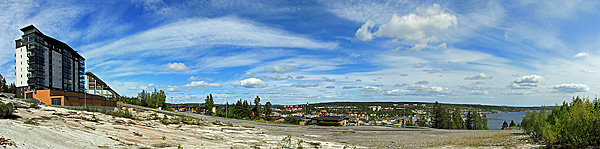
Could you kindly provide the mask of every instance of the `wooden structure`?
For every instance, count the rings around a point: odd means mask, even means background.
[[[109,98],[118,98],[121,96],[109,86],[107,84],[94,74],[90,72],[86,72],[85,74],[87,77],[88,93],[90,92],[88,91],[93,91],[92,94],[97,95],[103,96]]]

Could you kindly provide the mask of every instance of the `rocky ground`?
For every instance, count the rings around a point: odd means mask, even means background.
[[[9,148],[176,148],[180,146],[184,148],[278,148],[282,146],[289,146],[294,147],[301,146],[305,147],[340,148],[347,146],[342,143],[334,143],[316,140],[308,138],[292,137],[281,135],[267,134],[264,130],[231,124],[201,121],[196,120],[194,124],[164,124],[159,120],[165,118],[164,114],[127,108],[123,108],[119,110],[128,110],[136,116],[132,118],[124,118],[107,115],[97,112],[80,111],[42,105],[37,108],[29,108],[30,104],[16,100],[9,101],[3,98],[3,102],[16,102],[19,108],[13,114],[18,118],[8,119],[0,119],[0,138],[7,140],[5,146]],[[170,120],[178,120],[179,116],[166,115]],[[301,138],[301,144],[297,144]]]
[[[116,111],[126,111],[135,116],[131,118],[125,118],[94,112],[67,109],[42,105],[37,108],[32,108],[30,104],[19,100],[2,99],[2,102],[15,102],[18,108],[14,114],[17,118],[9,119],[0,119],[0,146],[5,146],[9,148],[176,148],[180,146],[184,148],[280,148],[284,146],[294,148],[300,146],[307,148],[449,148],[534,148],[538,146],[527,141],[528,137],[519,131],[511,131],[489,130],[484,131],[464,130],[413,129],[376,126],[354,126],[336,127],[304,126],[266,123],[250,121],[212,117],[189,113],[155,112],[150,109],[141,107],[116,109]],[[185,114],[187,124],[179,123]],[[175,124],[163,124],[161,120],[170,122]],[[170,115],[169,113],[181,115],[181,116]]]

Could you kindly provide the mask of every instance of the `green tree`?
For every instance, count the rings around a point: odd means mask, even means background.
[[[485,114],[483,114],[483,130],[489,130],[488,123],[487,115]]]
[[[477,111],[473,111],[473,130],[483,130],[483,121],[480,115]]]
[[[505,130],[507,127],[508,129],[508,124],[505,120],[502,125],[502,128],[500,129]]]
[[[204,106],[206,110],[205,114],[208,115],[212,115],[212,113],[213,115],[212,110],[214,103],[212,96],[212,94],[208,94],[210,95],[206,95],[208,96],[206,97]]]
[[[460,108],[456,108],[453,113],[452,120],[452,124],[451,129],[465,129],[465,124],[463,120],[461,115]]]
[[[256,119],[260,119],[262,115],[262,111],[260,101],[261,103],[259,96],[258,96],[254,99],[255,107],[253,112],[255,113],[255,117]]]
[[[509,128],[516,126],[516,125],[512,119],[509,125]]]
[[[0,74],[0,92],[8,92],[8,87],[7,87],[5,78]]]
[[[267,120],[271,120],[272,113],[272,109],[271,106],[272,106],[270,102],[266,102],[264,111],[265,111],[266,118]]]
[[[440,104],[436,101],[434,105],[434,111],[433,109],[434,115],[434,122],[433,126],[434,128],[443,129],[449,129],[452,121],[451,121],[449,112],[444,108],[443,108],[441,104]]]
[[[242,111],[243,109],[243,113],[242,117],[246,118],[250,118],[251,111],[250,106],[247,100],[244,100],[242,106],[243,104]]]
[[[469,111],[467,115],[466,114],[466,119],[465,123],[466,129],[471,130],[473,130],[473,115],[472,111]]]

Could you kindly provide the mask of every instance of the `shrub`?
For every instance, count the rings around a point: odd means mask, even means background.
[[[9,105],[2,103],[0,103],[0,117],[5,118],[9,117],[11,116],[13,111],[12,107],[9,106]]]
[[[31,102],[29,106],[29,108],[39,108],[38,105],[38,103],[34,101],[35,102]]]

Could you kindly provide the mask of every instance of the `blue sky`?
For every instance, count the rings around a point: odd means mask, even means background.
[[[276,104],[290,104],[341,101],[414,101],[524,106],[537,105],[554,105],[577,95],[594,97],[600,89],[600,32],[597,28],[600,18],[600,3],[593,1],[554,0],[550,1],[366,1],[255,1],[251,0],[181,1],[143,0],[121,1],[9,1],[0,3],[0,71],[10,82],[14,82],[14,40],[21,36],[20,28],[32,24],[46,34],[67,43],[85,57],[87,70],[96,74],[123,95],[132,96],[144,89],[162,89],[177,102],[201,102],[207,94],[213,94],[216,103],[232,102],[238,99],[252,99],[256,96]]]

